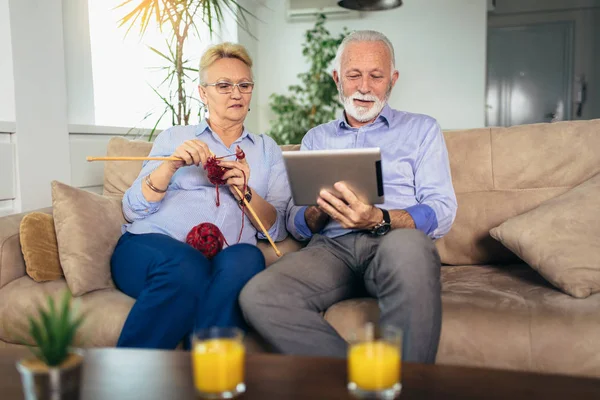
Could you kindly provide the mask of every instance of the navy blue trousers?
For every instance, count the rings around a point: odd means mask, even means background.
[[[197,250],[187,244],[162,234],[137,234],[125,233],[118,242],[111,259],[112,277],[118,289],[137,300],[128,315],[116,347],[174,349],[182,340],[189,345],[189,336],[195,330],[214,326],[247,328],[238,303],[239,292],[250,279],[265,268],[264,256],[256,246],[245,244],[238,244],[226,248],[210,261]]]

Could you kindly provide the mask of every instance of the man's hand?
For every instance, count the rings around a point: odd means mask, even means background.
[[[328,191],[324,190],[320,191],[320,197],[316,200],[319,207],[333,219],[339,222],[343,228],[354,229],[371,229],[383,220],[383,214],[381,210],[371,205],[366,204],[360,201],[354,193],[343,183],[337,182],[333,187],[342,195],[341,199],[337,197]]]

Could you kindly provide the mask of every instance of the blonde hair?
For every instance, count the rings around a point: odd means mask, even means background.
[[[200,82],[204,83],[203,75],[205,70],[216,61],[225,58],[234,58],[240,60],[249,67],[252,73],[251,69],[253,64],[252,60],[244,46],[237,44],[228,42],[224,42],[210,47],[205,51],[201,58],[199,68]]]

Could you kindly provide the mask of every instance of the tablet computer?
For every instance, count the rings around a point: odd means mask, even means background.
[[[296,205],[315,205],[321,189],[327,189],[339,197],[342,195],[333,188],[335,182],[344,182],[357,196],[363,202],[367,204],[383,204],[384,196],[381,163],[381,153],[379,148],[364,148],[360,149],[323,150],[301,151],[284,151],[283,156],[291,188],[293,200]]]

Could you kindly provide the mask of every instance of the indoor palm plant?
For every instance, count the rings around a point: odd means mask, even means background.
[[[120,21],[120,26],[126,26],[128,33],[133,27],[138,26],[141,38],[151,24],[165,34],[167,51],[160,52],[155,46],[149,48],[166,62],[165,66],[160,67],[164,72],[164,79],[158,87],[152,87],[153,91],[159,96],[164,104],[164,108],[156,120],[150,135],[151,139],[159,123],[165,115],[170,115],[172,125],[189,125],[191,114],[200,115],[202,105],[196,92],[188,93],[186,87],[188,82],[198,82],[198,68],[194,65],[190,65],[190,60],[185,57],[185,47],[192,34],[200,39],[200,24],[206,25],[211,39],[217,25],[223,23],[224,17],[227,13],[233,18],[240,28],[250,34],[248,27],[248,16],[255,16],[235,0],[124,0],[118,7],[126,10]],[[167,86],[168,94],[161,94],[163,84]]]
[[[18,361],[17,367],[21,375],[25,395],[27,400],[42,399],[78,399],[83,358],[82,354],[71,347],[78,329],[83,321],[83,316],[76,316],[73,308],[70,291],[66,290],[57,307],[52,297],[48,297],[46,306],[38,306],[36,317],[29,316],[29,333],[35,345],[29,347],[34,356]]]
[[[289,95],[274,94],[270,96],[270,108],[276,115],[276,119],[271,122],[271,130],[267,133],[280,144],[298,144],[309,129],[335,119],[337,113],[341,108],[338,98],[337,88],[328,69],[336,54],[337,49],[348,32],[345,27],[342,33],[336,36],[332,35],[325,27],[326,15],[320,14],[317,19],[315,26],[306,32],[302,53],[307,60],[309,70],[298,75],[301,84],[289,86]]]

